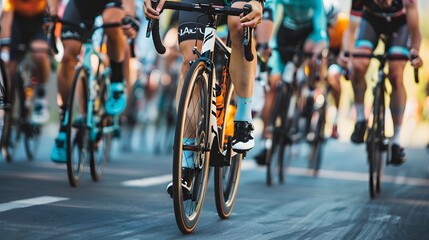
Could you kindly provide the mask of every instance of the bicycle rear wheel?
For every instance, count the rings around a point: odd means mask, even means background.
[[[67,106],[67,111],[65,115],[67,124],[66,125],[66,131],[67,167],[68,179],[71,186],[76,188],[82,174],[87,156],[87,149],[88,141],[86,121],[83,114],[86,113],[88,94],[88,87],[87,83],[88,79],[88,74],[84,68],[78,68],[75,74]]]
[[[284,173],[284,154],[286,146],[292,143],[287,143],[287,139],[289,136],[291,124],[288,114],[291,101],[291,93],[292,89],[286,89],[286,86],[282,85],[278,87],[276,100],[272,113],[273,115],[270,120],[272,128],[273,128],[271,141],[267,143],[267,153],[266,157],[267,163],[267,171],[266,182],[268,186],[272,186],[274,177],[276,174],[278,177],[279,183],[284,183],[285,174]]]
[[[11,84],[10,97],[11,101],[9,103],[10,108],[6,111],[4,131],[4,142],[2,150],[6,161],[11,162],[15,155],[21,136],[22,131],[21,126],[21,122],[23,118],[24,114],[24,92],[22,87],[23,81],[18,71],[14,80]]]
[[[384,96],[382,91],[385,91],[378,85],[375,90],[373,109],[373,121],[368,133],[367,148],[369,164],[369,190],[371,198],[375,198],[377,194],[381,191],[381,176],[383,173],[382,169],[383,167],[382,155],[383,141],[382,130],[384,119]]]
[[[0,141],[0,145],[2,150],[3,156],[9,163],[10,160],[8,150],[8,144],[12,120],[12,103],[14,94],[11,89],[11,83],[8,78],[5,67],[4,63],[0,58],[0,118],[0,134],[1,138]]]
[[[227,160],[229,160],[230,165],[224,166],[216,166],[214,170],[214,178],[215,198],[216,208],[220,218],[225,219],[229,217],[232,212],[236,199],[238,190],[238,186],[240,178],[240,172],[243,155],[237,153]],[[222,151],[231,151],[231,136],[227,136],[227,125],[233,125],[233,123],[228,122],[227,114],[233,107],[230,103],[231,95],[234,87],[229,83],[224,91],[226,96],[224,98],[224,106],[223,122],[221,130],[218,128],[219,135],[222,140],[219,144],[223,144]],[[218,155],[223,156],[223,153]]]
[[[323,99],[323,105],[314,110],[312,116],[310,126],[310,134],[313,134],[312,139],[306,139],[310,141],[309,167],[309,169],[313,169],[313,176],[317,176],[319,172],[321,164],[323,152],[323,148],[325,143],[325,136],[326,112],[326,101],[327,100]],[[316,103],[317,105],[317,100]]]
[[[208,106],[209,106],[210,97],[208,94],[207,80],[208,76],[205,74],[206,66],[205,62],[197,59],[191,66],[182,89],[180,101],[178,105],[178,117],[175,132],[173,162],[173,184],[172,195],[174,206],[175,217],[178,228],[184,233],[191,233],[195,228],[199,220],[205,196],[208,181],[209,163],[208,136],[210,135],[208,123],[210,115]],[[182,176],[182,161],[190,160],[189,158],[183,159],[184,150],[192,152],[193,162],[187,165],[194,165],[193,171],[185,176]],[[189,194],[182,189],[182,178],[189,177],[187,183],[190,188]],[[191,138],[195,139],[195,143],[190,143],[185,140]]]
[[[90,170],[93,181],[99,181],[103,174],[105,164],[108,160],[110,156],[113,133],[115,129],[113,125],[113,116],[110,116],[105,113],[105,102],[107,98],[107,91],[105,81],[107,80],[103,78],[99,78],[98,82],[101,92],[95,97],[94,102],[96,103],[94,107],[94,114],[93,118],[96,119],[95,126],[91,129],[90,146]]]

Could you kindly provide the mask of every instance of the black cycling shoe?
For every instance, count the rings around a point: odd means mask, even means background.
[[[252,124],[246,121],[234,121],[234,136],[232,142],[232,148],[235,152],[240,153],[244,153],[250,150],[254,147],[254,141],[253,132],[254,128]]]
[[[191,189],[192,183],[194,176],[194,169],[188,168],[182,168],[182,182],[181,180],[182,190],[183,200],[186,200],[191,199]],[[172,194],[173,192],[173,182],[170,182],[167,186],[167,188],[166,189],[171,198],[173,198]]]
[[[402,164],[406,161],[405,156],[404,148],[401,147],[397,144],[392,144],[391,151],[391,158],[390,162],[392,165],[396,165],[398,166]]]
[[[262,150],[254,157],[256,161],[257,165],[263,166],[266,165],[266,160],[267,150],[264,146],[264,149]]]
[[[364,138],[367,126],[367,125],[366,121],[360,121],[356,123],[355,126],[354,130],[351,136],[351,141],[354,143],[359,144],[364,142]]]

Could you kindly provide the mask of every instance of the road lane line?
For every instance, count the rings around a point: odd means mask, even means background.
[[[361,181],[365,182],[368,181],[368,173],[356,172],[345,171],[331,170],[320,170],[317,178],[330,179],[352,181]],[[173,180],[171,174],[158,176],[138,179],[122,182],[122,186],[137,187],[146,187],[158,185],[167,183]],[[416,178],[400,176],[394,176],[384,175],[382,181],[382,182],[395,184],[404,185],[420,186],[429,187],[429,179]],[[289,167],[286,174],[297,176],[304,176],[313,177],[313,171],[306,168]],[[257,170],[266,171],[265,167],[258,166],[254,161],[243,161],[241,167],[242,171]]]
[[[166,174],[168,175],[164,175],[153,177],[139,179],[122,182],[122,185],[126,186],[139,187],[145,187],[157,185],[170,182],[171,180],[172,182],[172,175],[170,174]]]
[[[39,205],[47,204],[55,202],[68,200],[69,198],[58,197],[48,196],[42,196],[40,197],[18,200],[0,204],[0,212],[3,212],[14,209],[30,207],[32,206]]]
[[[323,170],[322,168],[319,172],[318,178],[355,181],[368,181],[368,173],[356,172],[345,171],[331,170]],[[408,185],[429,187],[429,179],[417,178],[408,177],[402,176],[397,176],[383,175],[382,182],[397,184],[402,185]],[[289,167],[287,170],[287,174],[298,176],[313,176],[313,171],[306,168]],[[242,166],[242,170],[261,170],[266,171],[265,167],[258,166],[255,162],[251,161],[243,161]]]

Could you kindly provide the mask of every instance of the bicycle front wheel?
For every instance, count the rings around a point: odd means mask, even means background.
[[[368,133],[367,148],[369,164],[369,190],[371,198],[375,198],[377,194],[381,191],[381,178],[383,165],[382,160],[382,153],[383,141],[382,130],[384,119],[384,97],[382,92],[380,92],[384,90],[381,87],[377,86],[375,90],[374,102],[373,107],[373,118],[372,125],[369,129]]]
[[[90,145],[90,168],[91,176],[93,181],[99,181],[103,174],[105,164],[108,160],[110,156],[112,139],[113,133],[116,129],[113,123],[113,116],[106,115],[105,108],[105,104],[107,97],[107,91],[105,82],[105,78],[98,78],[98,84],[102,92],[96,96],[94,100],[94,114],[93,119],[95,119],[95,126],[91,128]]]
[[[1,149],[2,149],[3,157],[10,163],[11,159],[9,152],[9,135],[10,137],[12,127],[11,126],[13,117],[12,116],[13,112],[12,103],[14,95],[12,90],[11,83],[8,78],[5,67],[4,63],[0,58],[0,117]]]
[[[8,92],[8,103],[8,107],[5,113],[4,120],[4,141],[2,149],[6,161],[11,162],[15,155],[19,142],[21,138],[21,134],[23,130],[21,126],[21,122],[23,121],[24,111],[24,96],[25,98],[24,91],[22,86],[23,80],[18,72],[11,86],[11,88]]]
[[[176,125],[174,143],[173,166],[173,183],[172,196],[174,204],[175,219],[179,229],[184,233],[189,233],[193,232],[199,220],[204,200],[208,182],[209,158],[210,151],[207,150],[208,144],[208,136],[210,135],[208,123],[210,114],[208,108],[210,99],[208,93],[206,69],[206,65],[204,61],[197,60],[191,66],[183,86],[181,93],[180,101],[178,105],[178,117]],[[189,191],[182,187],[182,183],[187,185]],[[184,165],[188,167],[182,171]]]
[[[323,149],[325,142],[325,136],[326,112],[326,102],[324,102],[323,105],[313,111],[311,120],[310,125],[310,130],[308,136],[307,134],[307,139],[310,144],[309,165],[309,169],[313,170],[313,175],[316,176],[318,175],[321,165],[323,153]],[[322,100],[325,101],[325,99]]]
[[[230,165],[219,167],[221,166],[215,166],[214,173],[215,201],[218,214],[220,218],[225,219],[229,217],[232,212],[235,202],[237,196],[241,165],[243,157],[243,154],[234,153],[229,160]],[[227,151],[231,151],[231,136],[227,136],[227,132],[234,132],[232,131],[227,131],[227,127],[235,125],[232,123],[233,118],[226,118],[233,113],[234,106],[230,104],[230,98],[234,87],[230,84],[225,84],[227,87],[224,92],[226,93],[224,99],[223,120],[222,128],[218,132],[220,133],[219,137],[223,139],[220,143],[225,147],[221,148],[223,152]]]
[[[84,68],[78,68],[76,71],[68,101],[67,107],[67,111],[65,115],[67,121],[66,128],[67,167],[68,179],[71,186],[76,187],[82,174],[87,156],[87,148],[88,138],[86,122],[84,117],[86,112],[88,96],[88,87],[87,89],[88,74]]]

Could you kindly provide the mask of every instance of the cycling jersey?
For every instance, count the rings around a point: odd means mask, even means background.
[[[13,11],[18,13],[23,16],[28,17],[30,17],[40,15],[44,13],[47,5],[47,0],[6,0],[3,10],[4,11]]]
[[[288,29],[297,30],[301,30],[306,29],[313,28],[313,34],[316,41],[323,40],[327,41],[327,36],[326,32],[327,24],[326,14],[324,8],[323,1],[319,0],[275,0],[272,6],[276,9],[278,5],[283,5],[282,25]]]
[[[92,25],[96,17],[102,13],[104,9],[111,8],[122,8],[122,0],[91,0],[90,4],[85,0],[69,0],[64,13],[63,19],[68,22],[74,23],[77,25],[81,23],[85,23],[88,26]],[[68,25],[62,25],[61,37],[63,40],[67,39],[71,39],[81,41],[84,33],[79,27]]]
[[[278,29],[274,38],[273,44],[273,48],[296,47],[300,49],[305,41],[310,40],[316,43],[323,41],[328,45],[327,24],[327,17],[322,0],[275,0],[271,6],[275,15],[279,13],[277,10],[279,5],[283,5],[282,23]],[[272,74],[281,74],[286,62],[292,60],[293,53],[289,53],[281,54],[277,51],[273,51],[273,53],[269,60],[269,64]],[[277,19],[278,15],[273,18]]]
[[[408,0],[393,0],[391,7],[383,8],[374,3],[373,0],[353,0],[352,4],[351,15],[357,17],[362,17],[362,20],[359,26],[358,34],[355,43],[355,48],[367,48],[373,51],[377,46],[380,35],[383,34],[390,37],[390,46],[388,50],[389,54],[396,54],[408,56],[410,44],[409,37],[410,37],[406,17],[405,5]]]
[[[393,0],[391,6],[390,6],[386,8],[381,7],[375,3],[374,2],[373,0],[352,0],[352,2],[351,15],[354,16],[361,17],[364,10],[374,15],[381,17],[388,18],[397,17],[405,14],[404,2],[406,2],[406,0]]]

